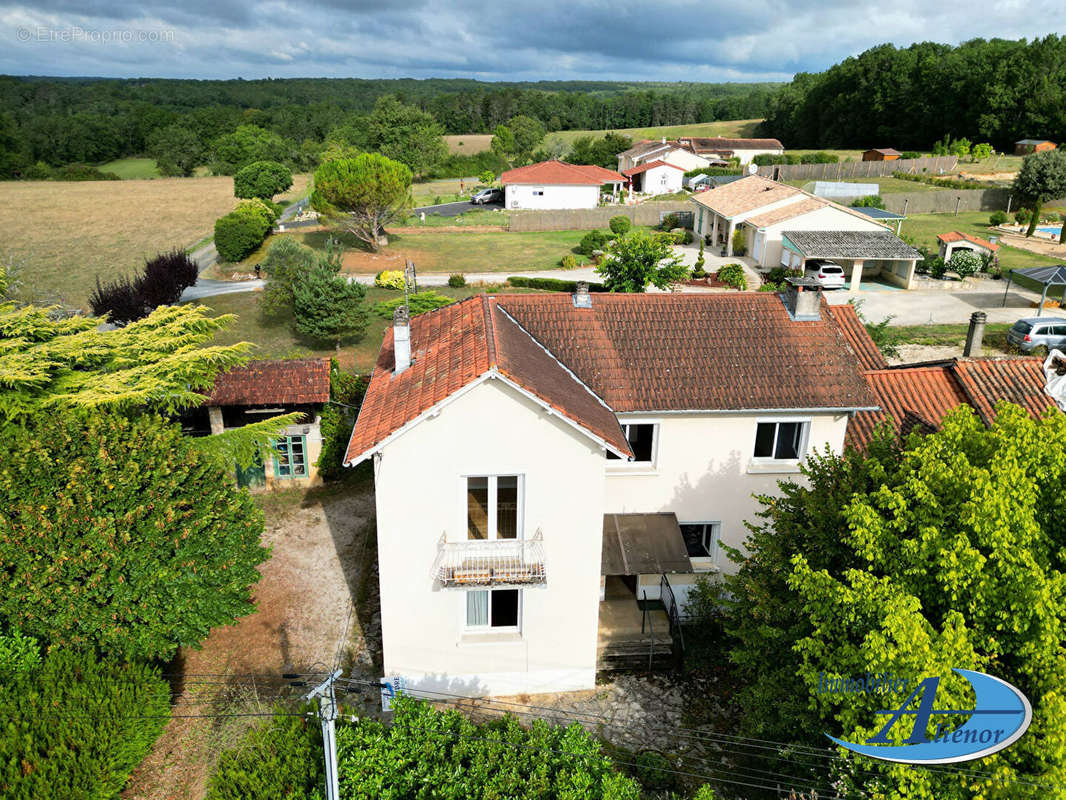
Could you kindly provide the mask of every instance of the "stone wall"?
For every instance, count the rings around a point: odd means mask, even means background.
[[[648,201],[636,206],[609,206],[590,209],[562,210],[510,210],[510,231],[539,231],[607,229],[611,218],[615,216],[627,216],[636,225],[651,226],[658,225],[664,215],[679,212],[693,212],[694,207],[692,203],[685,201]]]
[[[900,159],[889,161],[857,161],[820,164],[772,165],[759,167],[758,171],[759,175],[781,181],[801,180],[815,180],[836,181],[848,178],[867,177],[886,177],[898,172],[919,174],[924,172],[933,176],[955,170],[958,164],[958,156],[941,156],[912,159]]]

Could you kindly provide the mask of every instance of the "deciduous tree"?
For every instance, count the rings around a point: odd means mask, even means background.
[[[369,118],[367,140],[369,149],[375,150],[386,157],[405,164],[414,175],[420,175],[447,157],[447,147],[443,138],[443,129],[431,114],[413,106],[404,104],[394,96],[386,95],[377,101]]]
[[[633,230],[615,239],[607,247],[607,251],[603,261],[595,270],[604,277],[604,284],[610,292],[644,292],[649,284],[664,290],[685,278],[689,271],[672,249],[672,242],[668,234],[650,234],[642,230]]]
[[[1066,197],[1066,152],[1057,149],[1030,154],[1025,157],[1014,180],[1013,189],[1033,202],[1033,213],[1025,236],[1031,236],[1039,223],[1042,205],[1049,200]]]
[[[275,161],[259,161],[250,164],[238,170],[234,176],[234,195],[238,198],[252,199],[256,198],[266,201],[272,201],[274,196],[288,190],[292,185],[293,179],[291,170],[284,165]]]
[[[147,153],[156,160],[158,168],[163,175],[188,177],[192,175],[196,167],[203,162],[205,153],[203,144],[195,132],[185,125],[174,124],[155,130],[147,139]]]

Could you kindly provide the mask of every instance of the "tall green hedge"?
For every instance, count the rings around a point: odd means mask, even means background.
[[[318,723],[313,717],[291,716],[280,712],[267,722],[252,729],[237,748],[223,752],[211,780],[206,800],[319,800],[323,784],[322,747]],[[347,792],[342,790],[342,796],[348,798]]]
[[[507,283],[513,287],[538,289],[552,291],[574,293],[577,288],[577,281],[560,279],[516,276],[512,276],[507,279]],[[589,282],[589,292],[606,292],[606,287],[601,283]]]
[[[41,800],[48,797],[65,800],[112,800],[118,796],[135,766],[145,757],[166,721],[169,710],[169,686],[154,669],[144,666],[97,659],[93,654],[58,649],[45,656],[39,667],[0,673],[0,796],[7,800]]]
[[[216,249],[223,260],[232,263],[240,262],[260,246],[271,228],[271,222],[266,216],[250,206],[243,205],[215,221],[214,241]]]

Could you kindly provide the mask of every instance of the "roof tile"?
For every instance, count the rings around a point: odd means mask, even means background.
[[[304,405],[326,403],[330,397],[330,359],[284,359],[254,361],[217,376],[207,405],[219,406],[258,405]]]
[[[613,182],[624,182],[624,177],[617,172],[595,165],[575,165],[556,160],[552,160],[508,170],[501,174],[501,184],[590,185],[600,185]]]

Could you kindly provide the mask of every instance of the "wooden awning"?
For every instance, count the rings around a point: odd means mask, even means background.
[[[601,566],[601,574],[605,576],[630,576],[642,574],[663,574],[692,573],[693,569],[687,553],[687,549],[675,513],[669,512],[641,514],[604,514]]]

